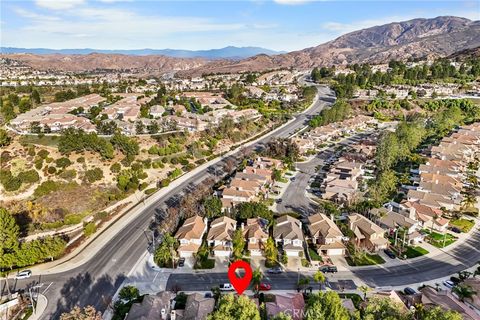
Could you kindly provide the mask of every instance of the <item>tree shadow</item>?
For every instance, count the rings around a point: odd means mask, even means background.
[[[60,298],[56,301],[56,305],[55,309],[51,315],[47,315],[47,318],[56,319],[60,317],[62,313],[71,311],[76,305],[83,307],[90,305],[94,306],[97,311],[104,312],[111,302],[114,294],[126,277],[122,275],[117,276],[115,280],[108,275],[105,274],[99,278],[95,279],[88,273],[83,273],[69,279],[60,290]],[[55,304],[55,300],[51,302]]]

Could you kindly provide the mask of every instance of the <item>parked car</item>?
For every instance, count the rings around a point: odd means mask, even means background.
[[[24,270],[22,271],[17,273],[17,276],[16,274],[15,279],[19,280],[20,279],[25,279],[30,278],[32,274],[31,270]]]
[[[179,259],[178,263],[178,267],[184,267],[185,262],[185,258],[183,257]]]
[[[208,293],[205,293],[204,297],[207,298],[212,298],[213,296],[211,292],[206,292]]]
[[[282,268],[280,267],[273,267],[275,268],[271,268],[267,270],[267,273],[274,274],[279,274],[283,272]]]
[[[222,291],[232,291],[234,290],[234,286],[233,288],[232,284],[229,283],[219,284],[219,289]]]
[[[407,295],[413,295],[417,293],[415,290],[409,287],[407,287],[404,289],[404,293]]]
[[[451,278],[450,276],[450,280],[453,284],[454,282],[454,285],[457,285],[462,282],[461,281],[459,278],[452,276]]]
[[[393,259],[397,258],[396,257],[395,253],[392,250],[386,249],[385,248],[384,252],[389,258]]]
[[[297,178],[293,177],[290,179],[292,182],[296,180],[296,179]]]
[[[451,281],[449,280],[445,280],[444,282],[443,280],[443,285],[448,288],[451,289],[456,285]]]
[[[324,273],[337,273],[338,271],[337,267],[335,266],[322,266],[319,268],[319,272],[320,271]]]
[[[257,289],[260,291],[266,291],[271,290],[271,285],[267,283],[260,283],[260,284]]]
[[[279,199],[278,200],[277,198],[276,203],[282,203],[283,201],[281,198]]]
[[[450,230],[455,233],[459,234],[462,233],[462,230],[457,227],[451,227]]]

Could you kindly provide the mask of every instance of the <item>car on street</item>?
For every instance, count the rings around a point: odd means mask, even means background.
[[[17,279],[17,280],[30,278],[32,274],[31,270],[25,270],[18,272],[16,276],[15,275],[15,279]]]
[[[278,267],[273,267],[275,268],[271,268],[267,270],[267,273],[274,274],[279,274],[283,272],[282,268]]]
[[[392,250],[386,249],[385,248],[384,252],[389,258],[393,259],[397,258],[396,257],[395,253]]]
[[[233,288],[232,284],[228,283],[223,283],[225,284],[220,284],[219,287],[220,291],[232,291],[234,290],[234,286]]]
[[[443,285],[448,288],[451,289],[456,285],[451,281],[449,280],[445,280],[444,282],[443,280]]]
[[[212,298],[213,296],[211,292],[206,292],[208,293],[205,293],[204,297],[207,298]]]
[[[292,182],[296,180],[296,179],[297,178],[293,177],[289,179],[292,181]]]
[[[404,293],[407,295],[413,295],[417,293],[415,290],[409,287],[407,287],[404,289]]]
[[[276,203],[281,203],[284,201],[282,199],[278,199],[277,198]]]
[[[455,233],[459,234],[463,232],[458,228],[456,227],[451,227],[450,230]]]
[[[319,272],[320,271],[324,273],[337,273],[338,271],[337,267],[335,266],[322,266],[319,268]]]
[[[260,283],[260,284],[257,288],[258,291],[267,291],[271,290],[271,285],[267,283]]]
[[[185,262],[185,258],[183,257],[179,259],[178,263],[178,267],[184,267]]]
[[[459,278],[452,276],[451,278],[450,276],[450,280],[453,284],[454,282],[454,285],[457,285],[462,282],[461,281]]]

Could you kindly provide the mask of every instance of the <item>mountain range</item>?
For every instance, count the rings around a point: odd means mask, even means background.
[[[259,47],[242,47],[228,46],[220,49],[200,50],[163,49],[148,49],[116,50],[94,49],[87,48],[83,49],[58,49],[36,48],[26,48],[4,47],[0,47],[0,52],[6,54],[22,53],[37,54],[54,54],[77,55],[83,55],[95,53],[106,54],[118,54],[139,56],[152,55],[162,55],[177,58],[195,58],[218,59],[241,59],[246,58],[260,54],[274,55],[286,52],[282,51],[276,51]]]
[[[393,59],[401,60],[433,58],[449,56],[459,51],[480,47],[480,21],[474,21],[464,18],[448,16],[442,16],[437,18],[427,19],[420,18],[401,22],[396,22],[352,32],[341,36],[333,40],[318,46],[282,54],[269,55],[262,53],[242,59],[220,59],[200,57],[194,58],[181,58],[162,55],[136,55],[91,53],[85,55],[47,54],[43,55],[33,54],[2,54],[2,56],[19,61],[36,69],[53,69],[71,71],[77,71],[99,69],[135,69],[150,73],[160,74],[170,72],[175,72],[181,76],[189,76],[210,73],[221,73],[255,71],[294,67],[302,69],[307,69],[314,66],[343,65],[354,63],[383,63]]]

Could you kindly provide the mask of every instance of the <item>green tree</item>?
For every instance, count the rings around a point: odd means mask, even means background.
[[[70,158],[63,157],[58,159],[55,162],[57,167],[64,169],[65,168],[71,165],[73,163],[68,159]]]
[[[232,255],[235,260],[241,259],[243,257],[243,253],[245,246],[245,238],[243,235],[243,230],[239,229],[238,229],[234,232],[232,240],[233,248]]]
[[[213,196],[208,196],[210,197],[206,197],[203,201],[203,205],[205,212],[205,213],[208,218],[212,218],[217,217],[221,215],[222,204],[221,200],[217,197]]]
[[[350,320],[350,315],[347,309],[343,307],[342,302],[340,298],[336,292],[332,291],[328,291],[326,292],[320,292],[317,294],[312,294],[309,298],[305,310],[305,315],[304,319],[307,320],[327,319],[332,320]]]
[[[167,233],[165,233],[162,241],[156,250],[154,256],[154,260],[156,264],[160,267],[173,267],[174,252],[177,241],[174,237]]]
[[[259,267],[252,271],[252,279],[251,283],[252,283],[255,294],[258,295],[259,291],[259,287],[261,282],[263,278],[263,274]]]
[[[4,147],[9,145],[11,141],[11,137],[8,134],[6,130],[2,129],[0,129],[0,147]]]
[[[221,297],[219,301],[217,310],[210,314],[207,318],[207,320],[260,320],[260,314],[255,303],[249,298],[247,296],[241,295],[237,297],[231,294],[228,294]]]
[[[323,272],[319,271],[316,271],[314,275],[313,274],[313,279],[315,282],[319,284],[319,290],[321,290],[322,286],[326,281],[326,277]]]
[[[269,237],[265,245],[264,249],[266,261],[266,265],[272,265],[276,263],[278,258],[278,250],[272,237]]]
[[[30,99],[36,104],[40,104],[41,102],[41,98],[39,93],[37,89],[33,89],[31,95],[30,94]]]
[[[379,171],[384,171],[389,169],[395,164],[398,159],[400,155],[400,149],[398,139],[395,133],[389,132],[382,136],[377,146],[376,157],[376,161],[377,167]]]
[[[395,302],[389,298],[383,298],[373,297],[369,299],[367,306],[364,309],[364,318],[368,320],[380,319],[385,320],[408,320],[412,318],[411,312],[405,311],[403,306],[399,303]]]
[[[19,227],[13,215],[4,208],[0,208],[0,265],[5,266],[3,259],[5,254],[12,254],[18,249]]]
[[[130,301],[137,299],[140,296],[138,288],[135,288],[137,287],[131,285],[127,285],[122,288],[119,293],[119,298],[123,300]]]
[[[477,292],[473,290],[470,286],[461,284],[463,285],[460,285],[456,286],[451,290],[458,295],[459,299],[463,302],[465,302],[466,299],[472,300],[474,295],[477,293]]]
[[[273,220],[273,213],[265,204],[258,202],[244,202],[235,206],[234,210],[238,219],[246,219],[256,217],[260,217],[269,220],[271,223]]]
[[[268,318],[271,320],[292,320],[292,317],[288,314],[281,312],[280,313],[273,316],[274,317]]]
[[[456,311],[452,310],[446,310],[440,307],[433,307],[435,308],[424,309],[426,308],[421,308],[420,307],[421,311],[416,313],[417,319],[420,320],[462,320],[463,318],[461,314]]]

